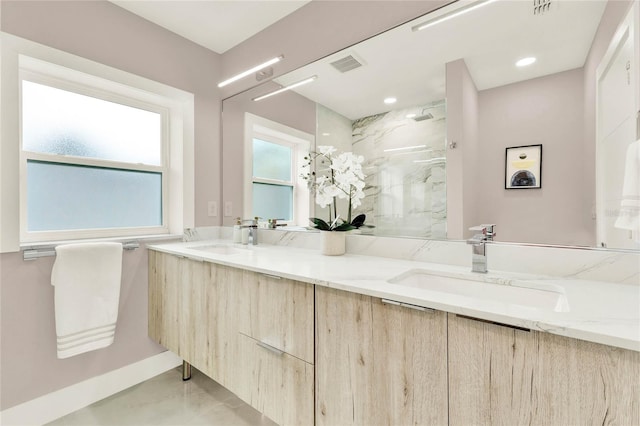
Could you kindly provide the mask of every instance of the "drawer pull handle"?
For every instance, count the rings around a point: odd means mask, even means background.
[[[393,305],[425,312],[435,312],[435,310],[433,309],[417,305],[410,304],[396,301],[387,299],[381,299],[382,303],[385,304]]]
[[[278,280],[283,278],[282,277],[274,275],[263,273],[262,275],[269,278],[278,279]]]
[[[256,342],[256,344],[262,348],[274,353],[278,355],[278,356],[282,356],[284,353],[284,351],[282,351],[270,345],[263,342]]]

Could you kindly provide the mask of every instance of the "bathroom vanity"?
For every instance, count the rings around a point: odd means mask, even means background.
[[[640,424],[640,325],[637,306],[639,286],[508,273],[471,274],[467,267],[349,254],[337,257],[321,256],[318,251],[277,245],[243,246],[220,240],[157,245],[149,250],[149,335],[277,423],[306,425],[439,424]],[[469,288],[482,290],[478,297],[462,293]]]

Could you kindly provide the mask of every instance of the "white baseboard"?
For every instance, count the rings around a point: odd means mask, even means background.
[[[42,425],[57,419],[128,388],[165,372],[182,364],[182,359],[170,351],[167,351],[104,374],[67,387],[15,406],[0,412],[0,425],[6,426],[17,425]]]

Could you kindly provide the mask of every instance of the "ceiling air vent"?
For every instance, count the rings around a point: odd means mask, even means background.
[[[343,73],[347,72],[362,66],[363,64],[359,61],[352,55],[349,55],[336,61],[330,63],[334,68]]]

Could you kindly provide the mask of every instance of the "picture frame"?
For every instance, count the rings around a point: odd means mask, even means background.
[[[505,151],[505,189],[538,189],[542,187],[541,165],[542,163],[542,143],[535,145],[527,145],[523,146],[507,147]]]

